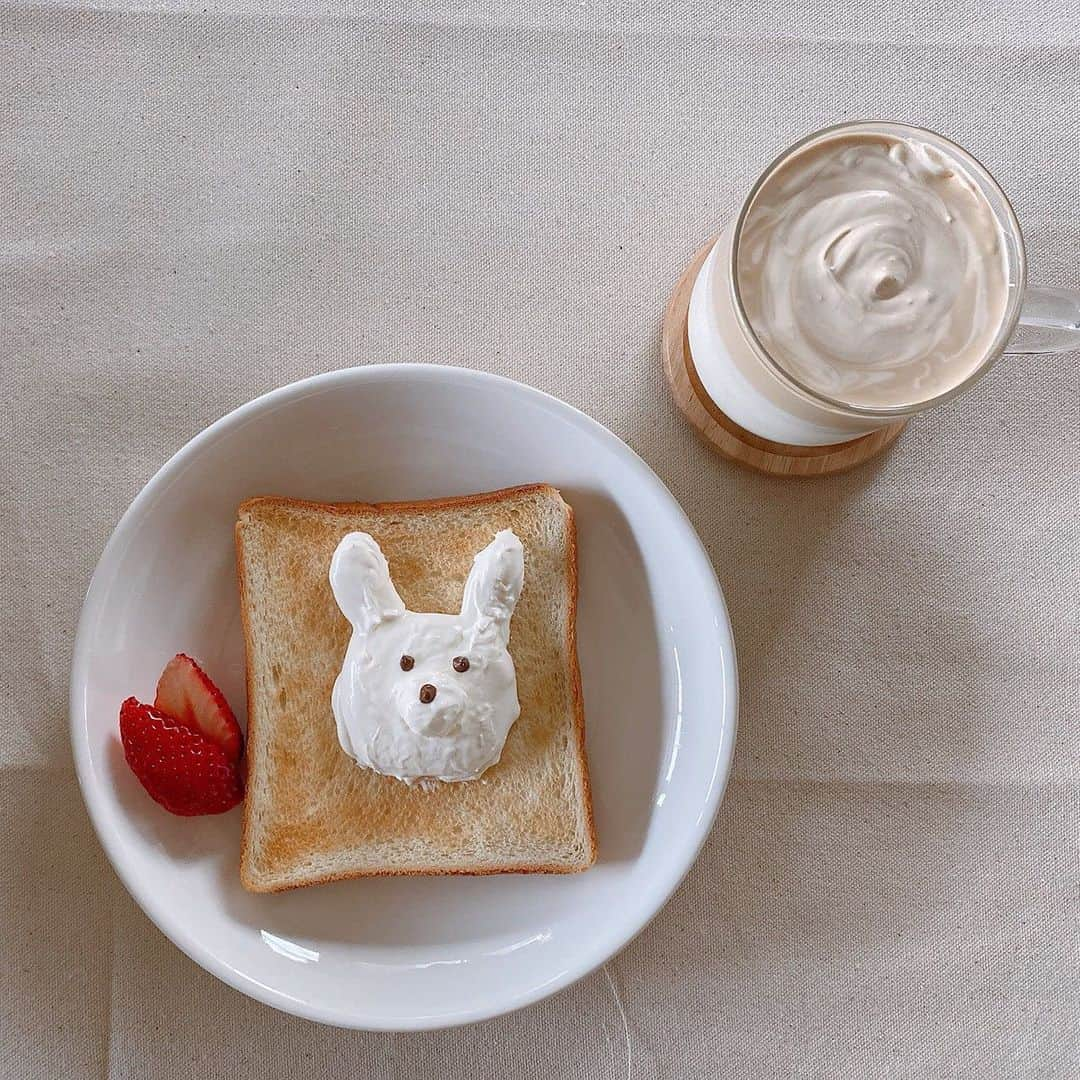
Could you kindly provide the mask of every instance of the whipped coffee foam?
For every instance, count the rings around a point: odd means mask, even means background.
[[[877,135],[848,135],[813,146],[785,161],[760,189],[744,221],[736,262],[740,295],[751,327],[774,360],[815,391],[858,407],[885,408],[915,404],[952,389],[981,364],[1003,320],[1008,294],[1006,251],[993,209],[960,163],[924,142]]]

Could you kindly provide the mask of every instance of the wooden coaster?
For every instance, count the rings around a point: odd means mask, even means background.
[[[863,463],[880,453],[896,440],[907,424],[904,420],[846,442],[824,446],[803,446],[780,443],[758,437],[737,424],[718,408],[704,390],[694,366],[689,346],[687,320],[691,293],[699,271],[713,245],[711,240],[696,255],[677,283],[665,312],[662,336],[662,350],[665,376],[676,404],[698,434],[723,456],[741,465],[770,475],[808,477],[827,475],[845,471]]]

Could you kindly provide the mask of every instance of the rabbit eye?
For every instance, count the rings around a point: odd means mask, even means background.
[[[463,656],[458,656],[453,658],[452,662],[452,666],[455,671],[459,673],[463,673],[469,670],[470,666],[469,660]]]
[[[414,658],[407,654],[401,656],[400,661],[400,666],[403,671],[409,671],[413,669],[415,662]]]

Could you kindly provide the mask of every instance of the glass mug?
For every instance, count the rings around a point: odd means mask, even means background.
[[[1064,352],[1080,348],[1080,291],[1029,286],[1026,280],[1026,259],[1020,226],[1005,194],[984,167],[963,149],[934,132],[903,124],[881,121],[857,121],[824,129],[799,141],[774,160],[751,189],[735,219],[719,235],[696,278],[689,303],[687,335],[692,363],[702,388],[724,415],[750,433],[771,442],[801,446],[829,446],[870,434],[957,396],[1005,353]],[[759,193],[777,171],[798,154],[834,139],[868,137],[921,141],[959,163],[990,205],[1004,249],[1007,293],[1000,323],[982,358],[959,382],[924,400],[887,407],[870,407],[833,397],[809,385],[771,356],[750,324],[739,286],[738,257],[744,225]]]

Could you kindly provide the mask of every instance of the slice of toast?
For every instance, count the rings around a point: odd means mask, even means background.
[[[248,732],[241,877],[248,890],[270,892],[349,877],[396,874],[473,874],[581,871],[594,863],[596,846],[587,766],[575,627],[577,584],[573,513],[554,487],[536,485],[459,498],[398,504],[316,504],[281,498],[255,498],[240,505],[236,530],[240,594],[247,655]],[[340,749],[331,702],[332,687],[342,665],[352,629],[332,595],[327,572],[337,544],[348,531],[367,531],[381,546],[402,601],[413,612],[457,612],[474,555],[507,527],[522,541],[525,558],[524,585],[510,625],[509,650],[515,664],[521,713],[509,732],[500,760],[474,781],[409,785],[358,765]]]

